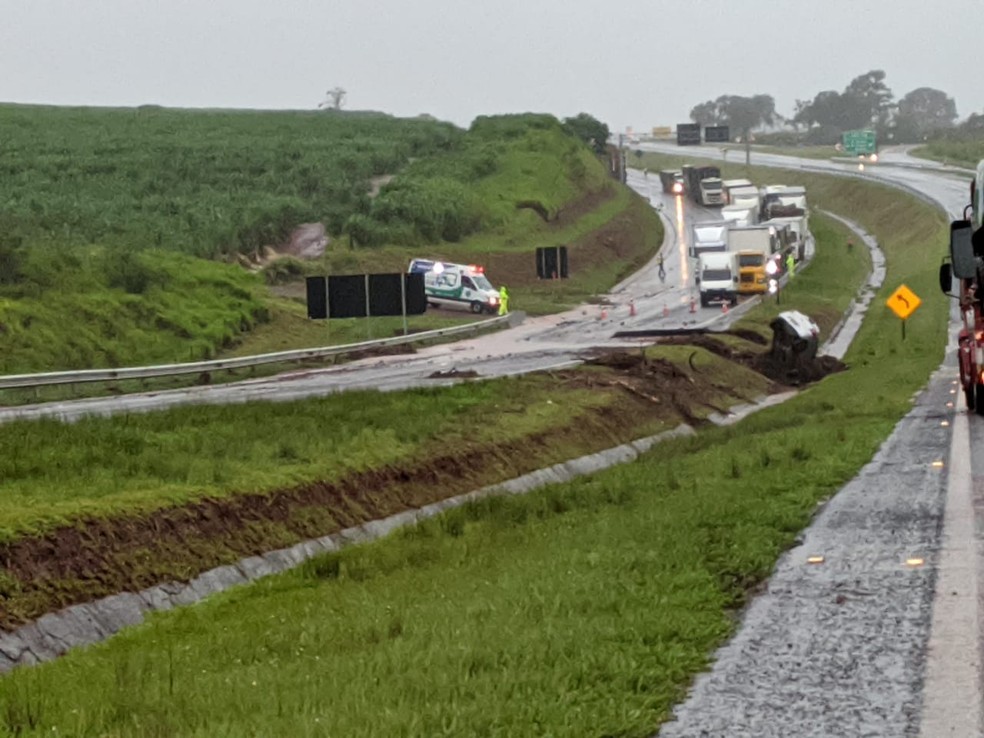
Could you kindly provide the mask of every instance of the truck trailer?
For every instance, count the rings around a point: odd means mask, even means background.
[[[790,241],[789,245],[793,247],[796,255],[795,257],[797,261],[802,261],[805,257],[806,239],[808,235],[808,230],[806,218],[803,214],[786,217],[776,217],[762,223],[762,225],[777,226],[784,226],[788,228],[790,232]]]
[[[746,227],[758,224],[758,210],[752,205],[737,204],[723,207],[721,211],[722,218],[728,221],[732,226],[739,227]]]
[[[690,257],[697,258],[703,253],[727,251],[728,245],[727,238],[728,222],[705,222],[695,223],[691,229]]]
[[[725,204],[732,204],[731,193],[735,190],[743,190],[746,188],[753,188],[757,196],[758,190],[754,186],[749,179],[738,178],[740,179],[731,179],[723,180],[722,185],[724,192]]]

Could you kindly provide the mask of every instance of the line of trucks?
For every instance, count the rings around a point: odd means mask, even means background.
[[[786,270],[787,259],[791,254],[794,261],[801,261],[805,255],[809,213],[805,189],[797,186],[771,185],[759,189],[746,179],[722,180],[716,167],[684,167],[680,170],[664,170],[659,173],[664,190],[672,194],[687,194],[696,203],[706,206],[720,206],[721,219],[694,223],[690,231],[689,255],[697,262],[694,271],[698,286],[701,306],[724,302],[735,306],[741,294],[761,294],[777,289],[777,280]],[[680,183],[682,192],[671,188],[676,181]]]
[[[718,167],[685,167],[678,170],[661,170],[660,177],[664,191],[677,195],[687,194],[698,204],[720,207],[721,219],[694,223],[690,231],[689,256],[696,260],[695,274],[702,306],[723,302],[735,305],[740,294],[768,293],[771,283],[785,271],[785,260],[790,253],[796,261],[803,260],[808,228],[808,211],[805,188],[772,185],[759,189],[746,179],[721,180]],[[413,259],[407,271],[423,274],[427,299],[430,305],[470,310],[474,313],[498,313],[500,293],[487,279],[481,266],[452,263],[429,259]]]

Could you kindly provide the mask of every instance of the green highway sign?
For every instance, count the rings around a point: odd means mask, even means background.
[[[864,155],[869,155],[876,152],[875,132],[872,130],[855,130],[853,131],[847,131],[842,134],[842,145],[845,152],[853,156]]]

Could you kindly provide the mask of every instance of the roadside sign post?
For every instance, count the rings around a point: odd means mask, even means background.
[[[370,296],[369,275],[368,273],[364,275],[365,285],[365,309],[367,333],[367,341],[372,339],[371,321]]]
[[[902,327],[902,340],[906,339],[906,320],[921,305],[921,299],[905,285],[901,284],[886,301],[887,306],[900,318]]]
[[[402,277],[400,281],[401,291],[401,302],[402,314],[403,332],[404,336],[408,335],[407,309],[406,294],[406,277]]]
[[[844,152],[852,156],[858,156],[874,154],[876,150],[876,146],[875,131],[867,129],[861,130],[846,131],[842,135],[842,144]]]

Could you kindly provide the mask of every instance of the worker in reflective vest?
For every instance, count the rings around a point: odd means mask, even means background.
[[[499,305],[499,315],[506,315],[508,312],[508,307],[509,295],[506,286],[500,286],[499,291],[500,300]]]
[[[795,260],[793,255],[791,252],[787,255],[786,262],[786,268],[790,279],[794,276],[795,268]]]

